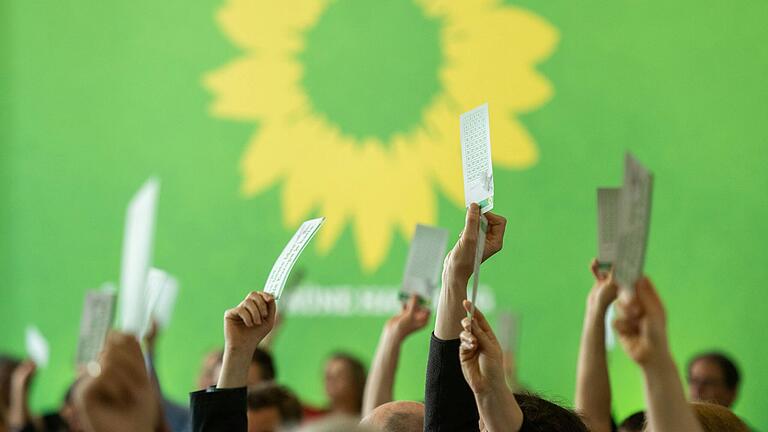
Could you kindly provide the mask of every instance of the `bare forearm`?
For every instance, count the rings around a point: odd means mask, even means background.
[[[466,296],[467,285],[469,278],[454,274],[450,268],[446,268],[443,274],[443,285],[438,304],[434,335],[441,340],[447,340],[458,339],[461,332],[462,332],[461,321],[466,315],[462,303]]]
[[[253,350],[225,348],[221,371],[217,386],[219,388],[237,388],[247,386],[247,381],[248,371],[253,354]]]
[[[685,398],[681,381],[672,358],[668,356],[656,365],[647,366],[643,369],[645,384],[646,402],[648,409],[647,413],[649,428],[655,432],[673,432],[677,431],[704,432]]]
[[[602,305],[589,304],[585,315],[578,362],[575,402],[575,409],[582,414],[591,431],[596,432],[607,432],[611,430],[611,392],[605,346],[605,315],[607,308]]]
[[[500,432],[519,431],[523,423],[523,414],[511,390],[504,385],[496,389],[485,394],[476,394],[475,397],[479,413],[485,427],[484,431],[491,432]]]
[[[401,348],[402,340],[395,332],[385,328],[382,334],[366,384],[363,399],[363,418],[377,407],[393,400],[393,394],[394,382]]]

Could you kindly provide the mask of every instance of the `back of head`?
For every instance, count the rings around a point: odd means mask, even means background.
[[[221,365],[223,358],[223,351],[219,349],[207,353],[203,360],[203,362],[198,377],[198,389],[205,389],[217,384]]]
[[[618,427],[618,432],[643,432],[645,426],[646,420],[645,411],[640,411],[631,415],[624,420]]]
[[[313,422],[299,429],[298,432],[377,432],[376,429],[372,429],[365,425],[358,424],[358,422],[354,417],[348,416],[338,416],[334,415],[315,422]]]
[[[575,413],[552,402],[531,394],[515,394],[515,397],[522,411],[528,431],[537,432],[548,432],[552,431],[567,432],[588,432],[588,429],[580,417]]]
[[[302,406],[295,394],[286,387],[277,385],[272,383],[267,383],[248,389],[247,403],[249,411],[256,411],[268,408],[274,408],[279,412],[282,425],[296,425],[302,421],[303,413]]]
[[[361,424],[370,426],[382,432],[419,432],[423,431],[424,425],[424,405],[418,402],[404,401],[395,401],[380,405],[362,420]]]
[[[691,406],[702,427],[705,432],[749,432],[750,430],[745,423],[740,420],[730,409],[719,405],[708,403],[690,403]]]
[[[252,358],[252,363],[259,367],[261,381],[271,381],[276,378],[277,372],[272,355],[267,351],[257,347]]]

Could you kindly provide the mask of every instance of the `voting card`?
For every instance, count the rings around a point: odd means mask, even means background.
[[[601,270],[609,271],[616,258],[618,239],[618,211],[620,194],[621,188],[597,188],[597,195],[598,227],[598,262]]]
[[[465,206],[469,207],[471,203],[478,203],[482,213],[492,210],[494,206],[494,189],[491,150],[489,120],[488,105],[487,103],[460,115],[460,134],[462,157],[462,164],[464,180]]]
[[[161,270],[152,268],[148,279],[154,279],[161,283],[154,282],[148,287],[156,292],[150,291],[149,299],[153,299],[152,316],[161,328],[167,328],[171,320],[178,295],[179,289],[179,284],[177,279],[168,273]],[[154,272],[160,272],[154,275]]]
[[[615,303],[609,307],[605,317],[605,346],[607,351],[610,351],[614,349],[616,345],[616,336],[614,332],[613,323],[616,317]]]
[[[488,226],[487,218],[482,214],[480,218],[477,246],[476,244],[475,258],[473,272],[473,282],[471,294],[471,310],[469,313],[470,319],[473,318],[476,305],[479,283],[479,279],[480,267],[485,247],[485,243]]]
[[[497,337],[503,352],[507,352],[516,353],[519,339],[520,316],[508,310],[503,310],[498,313],[497,320]]]
[[[624,183],[620,193],[618,217],[618,244],[614,269],[616,280],[621,288],[634,292],[634,284],[642,275],[648,237],[651,210],[653,175],[635,159],[631,154],[627,154],[625,160]]]
[[[426,225],[417,224],[410,246],[401,289],[406,298],[414,294],[418,296],[423,300],[430,300],[440,281],[440,274],[446,251],[449,232],[445,229]]]
[[[278,301],[281,296],[292,268],[298,259],[301,253],[309,242],[320,228],[326,218],[322,217],[305,221],[298,229],[281,253],[274,264],[265,284],[264,292],[270,294]]]
[[[89,362],[97,360],[98,356],[102,349],[107,334],[112,324],[116,299],[116,295],[114,292],[94,291],[87,291],[84,301],[83,309],[81,318],[76,360],[78,365],[87,365]]]
[[[142,187],[132,199],[127,209],[123,248],[120,289],[119,308],[121,322],[120,327],[122,331],[132,334],[141,340],[145,326],[147,310],[147,301],[146,284],[149,267],[151,261],[157,202],[159,190],[159,181],[151,177]]]
[[[26,329],[26,349],[28,357],[35,363],[38,368],[46,368],[49,362],[50,353],[49,344],[38,328],[30,324]]]

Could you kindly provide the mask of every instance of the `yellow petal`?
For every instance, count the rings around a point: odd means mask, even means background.
[[[275,1],[253,0],[229,0],[217,15],[218,21],[224,32],[229,35],[231,39],[243,49],[261,54],[270,52],[285,55],[298,52],[304,47],[304,33],[318,18],[326,7],[327,1],[323,0],[283,0]]]
[[[286,58],[268,57],[246,57],[235,60],[205,77],[204,84],[216,96],[211,108],[212,115],[233,119],[253,121],[257,120],[268,121],[272,117],[283,118],[293,114],[307,106],[306,96],[300,91],[299,84],[301,69],[299,64]]]
[[[552,95],[551,85],[535,70],[537,63],[551,54],[558,38],[556,30],[544,20],[525,10],[512,7],[500,7],[483,11],[467,17],[448,18],[443,33],[443,45],[446,58],[446,66],[441,72],[441,78],[448,93],[466,110],[492,98],[502,104],[499,108],[509,108],[518,112],[532,109],[544,104]]]
[[[500,113],[493,119],[491,144],[492,150],[492,157],[494,165],[510,168],[515,168],[519,169],[528,167],[534,164],[538,161],[538,149],[533,139],[524,127],[509,113],[505,119],[497,119],[504,114]]]

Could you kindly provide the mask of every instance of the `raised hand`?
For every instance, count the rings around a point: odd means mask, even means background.
[[[423,307],[419,305],[419,299],[417,295],[412,295],[403,306],[401,312],[397,315],[393,316],[386,324],[386,330],[400,340],[404,340],[409,335],[425,327],[429,320],[431,312],[428,308]]]
[[[619,339],[624,349],[631,358],[643,368],[656,365],[666,361],[670,358],[666,328],[666,314],[662,303],[651,281],[646,277],[641,277],[637,283],[634,297],[622,297],[617,304],[618,317],[614,322],[614,327],[619,335]]]
[[[134,337],[123,333],[112,332],[108,336],[99,362],[100,368],[98,375],[85,378],[77,388],[75,395],[75,402],[83,416],[82,421],[87,432],[113,432],[152,431],[163,430],[163,424],[160,413],[159,397],[149,378],[139,343]]]
[[[30,360],[26,360],[14,369],[11,375],[8,414],[8,423],[11,428],[21,430],[29,422],[30,418],[28,399],[30,384],[34,377],[36,370],[36,366],[34,362]]]
[[[608,272],[601,271],[597,259],[593,259],[590,265],[590,269],[594,277],[595,281],[591,291],[588,297],[589,306],[598,308],[598,312],[604,314],[607,309],[616,299],[618,295],[618,286],[614,279],[612,271]]]
[[[467,382],[475,394],[480,394],[490,391],[499,386],[506,386],[502,349],[484,315],[476,308],[474,312],[474,320],[466,317],[462,320],[463,331],[460,335],[460,358],[463,372]],[[463,305],[467,313],[472,309],[470,300],[464,300]]]
[[[666,327],[666,314],[662,302],[650,280],[643,276],[635,285],[635,295],[625,298],[623,294],[617,303],[618,318],[613,322],[621,343],[627,354],[642,368],[647,412],[647,429],[656,432],[675,432],[679,431],[702,432],[703,429],[686,401],[681,380],[669,349]]]
[[[269,294],[262,292],[250,292],[239,305],[225,312],[224,317],[225,348],[221,374],[217,387],[224,388],[242,387],[246,385],[248,367],[255,349],[274,327],[277,313],[277,306],[273,297]]]
[[[430,316],[430,310],[419,305],[419,299],[417,295],[412,295],[399,313],[388,320],[381,335],[368,375],[363,397],[363,417],[367,416],[377,407],[393,400],[393,393],[395,377],[402,343],[410,335],[426,326]]]
[[[502,349],[490,326],[481,311],[475,308],[472,321],[468,317],[461,320],[464,330],[461,334],[460,358],[463,375],[474,393],[477,406],[481,421],[479,427],[483,432],[516,431],[521,428],[523,420],[523,414],[512,392],[506,383],[504,372]],[[466,299],[462,304],[468,313],[472,308],[472,303]]]
[[[473,202],[467,210],[465,226],[456,244],[447,257],[445,263],[445,271],[450,271],[457,277],[469,279],[473,270],[479,230],[480,218],[480,207]],[[503,248],[503,239],[507,221],[504,217],[489,212],[485,214],[488,224],[482,260],[484,262]]]

